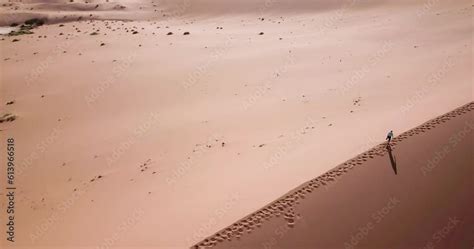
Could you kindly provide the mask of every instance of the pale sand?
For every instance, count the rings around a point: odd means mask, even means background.
[[[383,141],[388,130],[392,129],[396,134],[472,100],[472,46],[471,1],[438,2],[430,7],[414,1],[357,2],[347,8],[342,2],[302,1],[292,4],[275,2],[262,9],[261,1],[207,1],[197,1],[183,9],[170,1],[156,8],[164,11],[165,17],[126,1],[116,3],[128,6],[121,10],[70,10],[60,13],[56,8],[71,8],[66,4],[46,4],[42,10],[27,11],[28,5],[19,4],[18,11],[3,6],[0,14],[21,18],[47,15],[52,23],[33,30],[34,34],[3,38],[0,42],[1,110],[17,116],[16,120],[0,124],[2,138],[13,136],[17,142],[18,159],[17,179],[21,201],[17,207],[17,246],[70,248],[82,246],[89,247],[110,243],[114,247],[149,248],[186,248],[277,198],[287,191]],[[94,21],[68,22],[60,26],[59,21],[73,21],[73,14],[97,19],[120,18],[138,21]],[[119,225],[136,216],[124,229]],[[4,105],[13,99],[15,104]]]
[[[272,203],[220,231],[192,248],[265,248],[367,248],[468,248],[473,245],[474,239],[471,235],[474,230],[474,215],[471,211],[474,207],[472,180],[473,171],[474,101],[466,105],[406,132],[395,138],[389,147],[384,143],[351,159],[326,173],[303,184]]]

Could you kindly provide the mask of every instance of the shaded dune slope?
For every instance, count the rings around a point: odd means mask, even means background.
[[[191,248],[352,248],[419,248],[435,245],[440,248],[458,248],[471,245],[467,235],[473,232],[474,216],[470,211],[474,206],[472,196],[473,148],[472,134],[474,101],[433,119],[394,138],[390,150],[385,144],[381,144],[345,162],[324,174],[313,179],[299,186],[268,205],[210,236]],[[449,153],[440,154],[447,145],[451,146]]]

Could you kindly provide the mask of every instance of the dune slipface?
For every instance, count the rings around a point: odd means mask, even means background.
[[[472,234],[474,227],[472,175],[474,171],[473,151],[474,121],[473,117],[474,101],[429,121],[396,137],[388,148],[386,144],[381,144],[353,158],[322,175],[301,185],[265,207],[247,216],[192,247],[193,248],[435,248],[469,248],[473,242]]]

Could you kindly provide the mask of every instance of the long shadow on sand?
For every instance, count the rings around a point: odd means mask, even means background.
[[[396,159],[392,153],[392,149],[390,145],[391,144],[387,144],[387,149],[389,156],[392,168],[395,174],[396,176],[397,174],[397,170]]]

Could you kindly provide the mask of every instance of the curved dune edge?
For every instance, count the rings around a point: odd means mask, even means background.
[[[68,22],[96,20],[111,21],[119,20],[122,21],[136,21],[148,19],[151,13],[155,13],[157,19],[164,10],[160,9],[156,9],[144,10],[137,8],[136,4],[128,3],[124,1],[104,2],[84,3],[64,1],[56,2],[21,3],[17,3],[0,6],[0,26],[9,26],[13,24],[19,24],[23,23],[27,20],[35,18],[43,20],[45,24],[67,23]],[[12,9],[14,6],[16,9]]]
[[[43,20],[45,24],[53,24],[73,22],[84,21],[94,21],[98,20],[103,21],[133,21],[133,19],[126,16],[121,17],[117,14],[109,16],[99,11],[93,12],[83,12],[77,11],[75,12],[71,12],[65,15],[64,14],[45,12],[26,12],[16,13],[13,15],[4,14],[0,13],[0,26],[10,26],[14,24],[18,25],[23,23],[28,20],[33,19],[39,19]]]
[[[302,184],[271,203],[210,236],[191,247],[196,249],[201,248],[211,248],[226,240],[230,241],[235,238],[239,238],[243,236],[245,232],[249,232],[261,226],[264,221],[276,216],[277,217],[282,215],[290,227],[294,224],[296,218],[293,210],[296,204],[298,204],[300,199],[304,199],[305,195],[313,191],[322,186],[327,185],[357,166],[363,166],[364,162],[376,157],[377,156],[384,156],[387,152],[385,148],[387,143],[382,143],[363,153],[339,165],[327,172],[317,177]],[[470,102],[447,113],[430,120],[420,125],[401,134],[393,139],[391,144],[392,150],[396,148],[396,144],[415,135],[423,133],[438,126],[439,125],[448,121],[457,116],[463,115],[474,110],[474,102]]]

